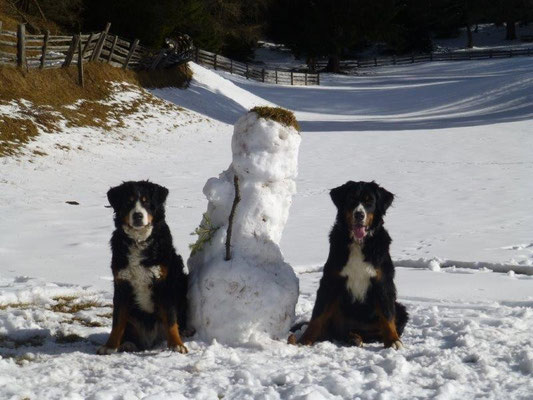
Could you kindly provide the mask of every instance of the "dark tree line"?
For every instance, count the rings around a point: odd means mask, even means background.
[[[311,66],[317,58],[329,57],[328,69],[337,70],[340,58],[349,56],[373,43],[380,43],[384,50],[394,54],[431,51],[433,37],[454,37],[462,27],[468,32],[465,47],[475,46],[472,33],[480,23],[492,23],[506,26],[506,39],[513,40],[517,38],[516,23],[528,24],[533,18],[533,0],[153,0],[8,0],[24,8],[24,12],[42,13],[69,31],[101,30],[107,21],[112,22],[112,31],[122,36],[139,38],[145,45],[157,47],[161,45],[165,38],[185,33],[191,36],[195,44],[203,48],[241,60],[250,59],[258,40],[266,38],[287,45],[297,55],[306,58]]]
[[[467,35],[466,48],[474,45],[472,32],[481,23],[506,24],[506,40],[516,40],[516,26],[518,22],[527,23],[533,19],[533,0],[311,0],[273,0],[270,12],[268,34],[275,40],[286,44],[298,54],[305,55],[311,61],[317,57],[329,57],[328,70],[337,71],[339,59],[376,42],[383,43],[389,52],[395,54],[432,51],[432,36],[452,37],[458,34],[460,28],[465,28]]]

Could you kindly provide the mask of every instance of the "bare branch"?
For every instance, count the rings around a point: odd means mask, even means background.
[[[225,260],[227,261],[231,260],[231,250],[230,252],[231,244],[232,228],[234,216],[237,205],[240,201],[240,197],[239,180],[237,175],[235,173],[234,178],[235,195],[231,211],[229,217],[226,240],[226,253]]]

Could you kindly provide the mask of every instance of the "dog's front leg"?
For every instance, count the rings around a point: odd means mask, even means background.
[[[293,333],[288,339],[288,344],[296,344],[311,345],[316,342],[324,339],[328,326],[333,316],[339,307],[338,299],[330,299],[320,298],[321,293],[319,291],[312,318],[306,330],[299,340],[297,341]]]
[[[177,318],[177,312],[174,306],[167,308],[162,308],[160,312],[161,319],[166,333],[168,348],[174,351],[184,354],[188,353],[188,349],[184,344],[180,336],[178,323]]]
[[[127,303],[118,301],[116,303],[114,300],[112,330],[106,344],[102,346],[97,350],[97,354],[103,355],[115,353],[120,345],[125,331],[129,316],[129,308]]]
[[[376,309],[379,320],[379,327],[382,337],[383,342],[385,347],[388,348],[392,347],[394,349],[399,350],[404,347],[402,342],[397,332],[396,323],[394,302],[391,304],[378,304]]]

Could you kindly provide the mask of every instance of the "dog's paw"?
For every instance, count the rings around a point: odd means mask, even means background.
[[[392,342],[390,346],[388,346],[396,350],[400,350],[404,349],[404,345],[403,344],[400,340],[395,340],[397,341]]]
[[[135,352],[139,351],[137,346],[132,342],[128,342],[130,341],[122,343],[117,351],[122,352]]]
[[[349,336],[349,338],[348,343],[353,346],[362,348],[363,346],[363,340],[361,336],[359,334],[351,333]]]
[[[297,345],[297,340],[295,334],[291,334],[291,336],[290,334],[287,340],[287,344],[293,345]]]
[[[188,350],[186,346],[182,344],[180,345],[169,346],[169,349],[174,352],[177,352],[183,354],[187,354],[188,352]]]
[[[113,354],[117,352],[117,349],[108,347],[105,345],[101,346],[97,349],[97,354],[100,355],[108,355]]]

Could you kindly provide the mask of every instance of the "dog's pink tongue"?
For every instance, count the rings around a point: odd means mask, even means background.
[[[366,228],[362,226],[360,227],[355,227],[354,230],[354,234],[357,240],[358,239],[363,239],[366,234]]]

